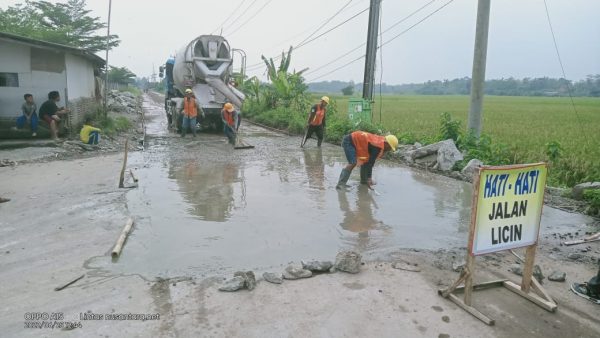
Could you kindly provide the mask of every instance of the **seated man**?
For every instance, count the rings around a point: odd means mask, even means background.
[[[39,110],[39,118],[44,121],[49,125],[51,131],[51,135],[54,140],[58,140],[58,122],[61,121],[61,117],[69,112],[70,110],[63,107],[59,108],[56,103],[60,101],[60,95],[58,91],[51,91],[48,95],[48,100],[44,102],[41,106]]]
[[[84,124],[80,132],[80,139],[83,143],[97,145],[100,140],[100,135],[101,129],[91,126],[92,119],[89,115],[85,120]]]
[[[26,124],[29,124],[31,129],[32,135],[33,137],[37,136],[37,131],[38,121],[37,112],[36,114],[37,107],[33,99],[33,94],[25,94],[24,97],[25,101],[21,107],[22,115],[17,118],[16,124],[18,129],[24,128]]]

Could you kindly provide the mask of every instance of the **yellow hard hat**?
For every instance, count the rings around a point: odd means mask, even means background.
[[[231,112],[235,109],[234,108],[232,104],[230,103],[225,103],[224,107],[223,107],[226,111]]]
[[[389,144],[392,149],[392,151],[396,151],[398,144],[398,140],[396,136],[392,135],[386,135],[385,138],[386,142]]]
[[[189,93],[193,93],[193,91],[192,90],[188,88],[188,89],[185,90],[186,95],[187,94]]]
[[[329,97],[325,96],[324,95],[321,99],[321,101],[323,101],[327,103],[328,105],[330,101]]]

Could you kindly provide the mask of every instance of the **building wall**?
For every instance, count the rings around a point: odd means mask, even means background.
[[[66,106],[71,110],[68,121],[62,125],[69,128],[71,133],[76,133],[79,126],[83,123],[85,115],[92,112],[95,108],[95,92],[96,82],[93,64],[86,58],[63,51],[45,47],[39,47],[7,40],[0,40],[0,73],[18,73],[18,87],[0,87],[0,121],[11,124],[13,119],[19,116],[24,93],[32,93],[39,108],[43,102],[47,100],[48,93],[54,90],[59,91],[61,98],[60,106]]]
[[[19,87],[0,87],[0,118],[15,118],[21,114],[20,107],[24,101],[23,95],[27,93],[33,94],[38,107],[47,99],[48,92],[52,90],[58,90],[64,98],[66,87],[67,89],[66,74],[63,68],[63,72],[48,72],[41,70],[31,70],[32,60],[31,50],[40,51],[27,45],[6,41],[0,40],[0,72],[14,73],[18,73]],[[60,58],[60,55],[55,55],[56,58]]]
[[[67,72],[67,85],[68,99],[73,101],[80,98],[91,98],[95,97],[95,80],[93,67],[89,61],[77,55],[67,54],[65,59]]]

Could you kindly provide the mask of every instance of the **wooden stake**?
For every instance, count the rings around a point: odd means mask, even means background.
[[[113,258],[118,258],[121,252],[125,242],[128,236],[131,231],[133,224],[133,219],[129,218],[118,239],[117,242],[114,247],[111,254]]]
[[[126,139],[125,146],[124,159],[122,169],[120,174],[119,187],[120,188],[124,188],[124,176],[127,162],[128,148],[128,139]]]
[[[526,293],[528,293],[530,289],[532,277],[534,263],[535,257],[535,253],[537,245],[536,244],[528,246],[526,250],[525,263],[524,262],[523,276],[521,286],[521,290]]]

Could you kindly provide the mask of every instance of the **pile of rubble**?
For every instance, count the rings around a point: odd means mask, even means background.
[[[108,93],[107,101],[107,105],[110,110],[118,112],[124,112],[128,114],[134,114],[138,111],[136,111],[137,104],[135,95],[129,92],[121,92],[117,90],[113,90]]]

